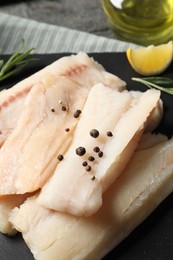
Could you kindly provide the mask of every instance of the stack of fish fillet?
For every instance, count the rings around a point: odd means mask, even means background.
[[[163,114],[162,102],[160,98],[160,91],[152,89],[143,92],[127,91],[125,82],[116,76],[106,72],[104,68],[85,53],[62,58],[33,75],[20,82],[10,89],[0,92],[0,146],[0,231],[9,235],[14,235],[17,231],[21,232],[25,241],[36,260],[62,260],[101,259],[119,243],[157,207],[163,199],[171,193],[173,188],[173,139],[168,140],[167,136],[150,134],[158,126]]]

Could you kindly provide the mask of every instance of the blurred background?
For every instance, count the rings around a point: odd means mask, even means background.
[[[0,11],[10,14],[15,15],[22,17],[28,18],[47,23],[83,31],[91,33],[98,35],[114,38],[113,33],[109,29],[107,23],[105,14],[101,5],[101,0],[78,0],[80,1],[72,0],[27,0],[23,1],[15,0],[2,0],[0,3]]]

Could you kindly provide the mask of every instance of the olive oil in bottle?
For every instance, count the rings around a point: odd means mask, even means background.
[[[111,27],[119,38],[124,40],[129,41],[143,45],[155,44],[155,45],[168,42],[169,40],[173,39],[173,0],[102,0],[102,5],[106,14],[108,18],[109,23]]]

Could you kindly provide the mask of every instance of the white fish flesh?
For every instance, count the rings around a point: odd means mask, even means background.
[[[144,133],[141,138],[136,149],[137,150],[143,150],[147,148],[149,148],[162,142],[166,141],[168,138],[168,137],[162,134],[158,133],[157,134],[155,133]]]
[[[75,79],[78,82],[85,85],[86,88],[91,88],[93,83],[99,82],[103,82],[108,86],[121,91],[125,88],[125,82],[113,75],[105,71],[103,67],[96,62],[91,58],[90,58],[84,53],[79,53],[78,55],[74,55],[62,58],[38,72],[25,79],[17,84],[13,87],[7,90],[0,91],[0,146],[2,146],[5,141],[11,133],[15,128],[23,110],[25,101],[28,94],[32,87],[36,87],[36,83],[42,81],[47,78],[47,73],[49,72],[53,75],[62,75],[73,80]],[[5,196],[0,199],[0,206],[1,210],[0,215],[0,232],[11,234],[15,233],[8,221],[8,213],[13,207],[17,206],[25,200],[26,196],[25,194],[23,195]],[[51,168],[55,164],[55,160],[47,170],[50,175]]]
[[[155,130],[156,128],[160,123],[163,117],[163,102],[160,98],[159,100],[156,107],[153,110],[150,114],[146,123],[145,130],[146,134],[147,132],[149,133]],[[141,97],[142,93],[141,91],[135,91],[134,90],[130,91],[130,92],[134,98],[136,100],[137,100]]]
[[[116,179],[121,173],[130,159],[134,151],[143,132],[146,121],[151,112],[155,108],[160,97],[160,92],[156,90],[149,90],[142,94],[136,103],[132,101],[130,107],[126,107],[126,110],[122,110],[117,118],[117,106],[121,106],[120,98],[123,93],[117,93],[113,94],[113,90],[100,86],[95,86],[90,92],[74,135],[73,142],[66,154],[64,154],[64,159],[57,167],[55,171],[43,188],[38,199],[38,203],[47,208],[72,214],[78,216],[90,216],[96,212],[102,205],[102,195]],[[86,149],[86,154],[79,156],[74,153],[77,147],[82,147]],[[89,133],[93,129],[97,129],[100,134],[98,138],[92,138]],[[99,154],[93,152],[94,147],[99,147],[103,154],[100,159]],[[85,168],[81,165],[85,160],[91,167],[91,171],[87,171],[88,164]],[[111,132],[113,136],[107,137],[107,131]],[[95,160],[91,161],[88,156],[94,156]],[[120,100],[117,101],[117,96]]]
[[[9,221],[9,214],[13,208],[20,206],[31,194],[23,194],[21,195],[9,195],[0,197],[0,232],[11,236],[15,235],[18,232],[13,227]]]
[[[103,200],[103,204],[99,211],[94,215],[90,217],[77,217],[70,215],[46,209],[37,204],[37,197],[33,197],[29,199],[19,208],[13,209],[10,219],[16,229],[22,233],[25,241],[32,252],[36,260],[55,260],[59,259],[64,260],[80,260],[101,259],[116,246],[136,228],[141,222],[145,220],[148,216],[173,190],[173,138],[150,148],[135,152],[130,162],[125,170],[104,195]]]
[[[76,110],[82,110],[84,104],[88,94],[88,90],[82,86],[64,77],[60,77],[56,79],[48,74],[47,80],[32,88],[28,94],[22,114],[18,122],[17,127],[13,130],[0,150],[0,195],[15,194],[21,194],[34,191],[42,187],[45,182],[52,172],[58,162],[57,156],[61,153],[64,153],[70,144],[75,126],[77,125],[78,119],[73,116]],[[66,111],[63,111],[63,107],[65,107]],[[70,127],[69,131],[65,130]]]
[[[15,127],[23,109],[25,99],[31,88],[44,79],[48,73],[54,76],[63,76],[70,79],[75,81],[89,89],[95,84],[99,82],[103,82],[106,86],[122,91],[125,87],[125,82],[118,77],[104,70],[102,66],[96,62],[85,53],[78,53],[80,54],[64,57],[54,62],[48,66],[27,78],[18,83],[10,89],[4,90],[0,92],[0,145],[1,147],[8,136]]]

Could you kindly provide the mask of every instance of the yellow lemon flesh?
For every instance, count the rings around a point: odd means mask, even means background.
[[[173,56],[173,44],[171,40],[170,42],[156,46],[150,45],[151,46],[135,49],[133,49],[129,48],[126,52],[127,58],[130,64],[135,71],[142,75],[146,76],[157,75],[164,71],[170,64],[172,60]]]

